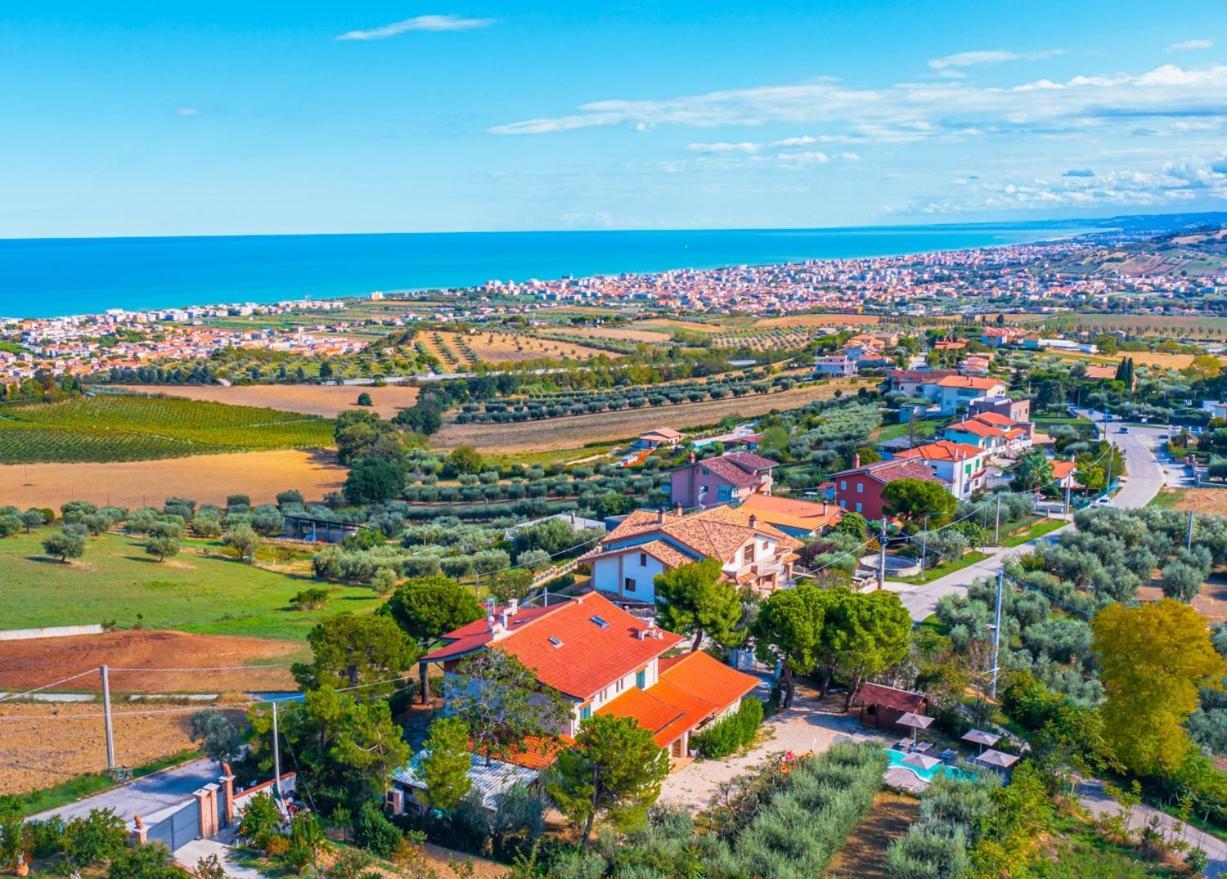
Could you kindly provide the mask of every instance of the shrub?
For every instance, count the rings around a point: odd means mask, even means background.
[[[764,710],[762,701],[752,698],[745,698],[738,711],[716,722],[695,736],[693,746],[705,757],[711,759],[720,759],[733,753],[752,742],[763,719]]]
[[[370,802],[365,802],[359,809],[353,821],[354,840],[357,845],[380,857],[389,858],[397,851],[403,838],[399,829],[387,818],[379,807]]]
[[[296,610],[313,610],[322,608],[326,603],[329,597],[329,589],[322,587],[313,587],[298,592],[290,598],[290,603]]]

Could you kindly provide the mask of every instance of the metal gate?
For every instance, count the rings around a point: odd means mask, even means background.
[[[196,800],[192,799],[179,809],[156,824],[148,827],[147,840],[162,842],[172,852],[197,838],[200,832],[200,821],[199,808]]]

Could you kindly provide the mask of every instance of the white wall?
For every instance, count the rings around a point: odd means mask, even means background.
[[[655,602],[654,578],[665,571],[665,565],[649,554],[631,548],[626,551],[595,560],[592,564],[592,583],[595,590],[644,602]],[[634,591],[625,591],[624,584],[627,578],[634,579],[636,587]]]

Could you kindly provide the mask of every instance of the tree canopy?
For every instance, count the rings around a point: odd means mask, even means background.
[[[703,560],[681,565],[656,576],[654,581],[657,603],[658,622],[667,630],[693,635],[692,650],[698,650],[705,633],[725,648],[735,646],[743,641],[746,633],[737,627],[741,617],[741,603],[736,588],[722,578],[722,565],[718,559],[709,558]]]
[[[370,686],[361,692],[362,699],[391,691],[400,674],[412,666],[420,653],[392,619],[378,615],[357,615],[346,612],[326,619],[313,628],[307,639],[313,653],[312,662],[294,664],[293,671],[295,678],[304,689],[327,687],[339,689],[390,682],[381,687]]]
[[[450,578],[440,574],[410,579],[399,586],[377,613],[389,617],[424,650],[445,633],[485,616],[485,610],[471,591]]]
[[[941,483],[922,479],[905,478],[892,481],[883,488],[882,495],[885,511],[900,518],[906,525],[927,517],[930,526],[941,524],[953,513],[958,502]]]

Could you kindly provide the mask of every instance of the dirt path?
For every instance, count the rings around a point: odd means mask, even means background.
[[[823,875],[823,879],[890,879],[886,867],[886,852],[892,842],[906,832],[908,827],[919,817],[919,801],[914,798],[882,792],[876,797],[871,811],[849,838]]]
[[[680,429],[718,423],[726,417],[747,418],[777,410],[794,409],[816,400],[829,399],[838,388],[845,394],[854,394],[858,387],[872,385],[872,380],[850,379],[763,395],[617,411],[507,424],[448,424],[433,438],[436,444],[445,447],[470,445],[489,453],[548,451],[582,446],[586,444],[632,438],[655,427],[665,425]]]
[[[202,503],[223,504],[229,494],[248,494],[256,504],[274,501],[277,492],[297,488],[307,499],[322,499],[325,494],[341,489],[347,471],[337,465],[331,452],[279,450],[116,463],[55,463],[0,466],[0,504],[57,508],[68,500],[81,499],[100,504],[136,508],[152,504],[160,505],[167,496],[188,496]]]

